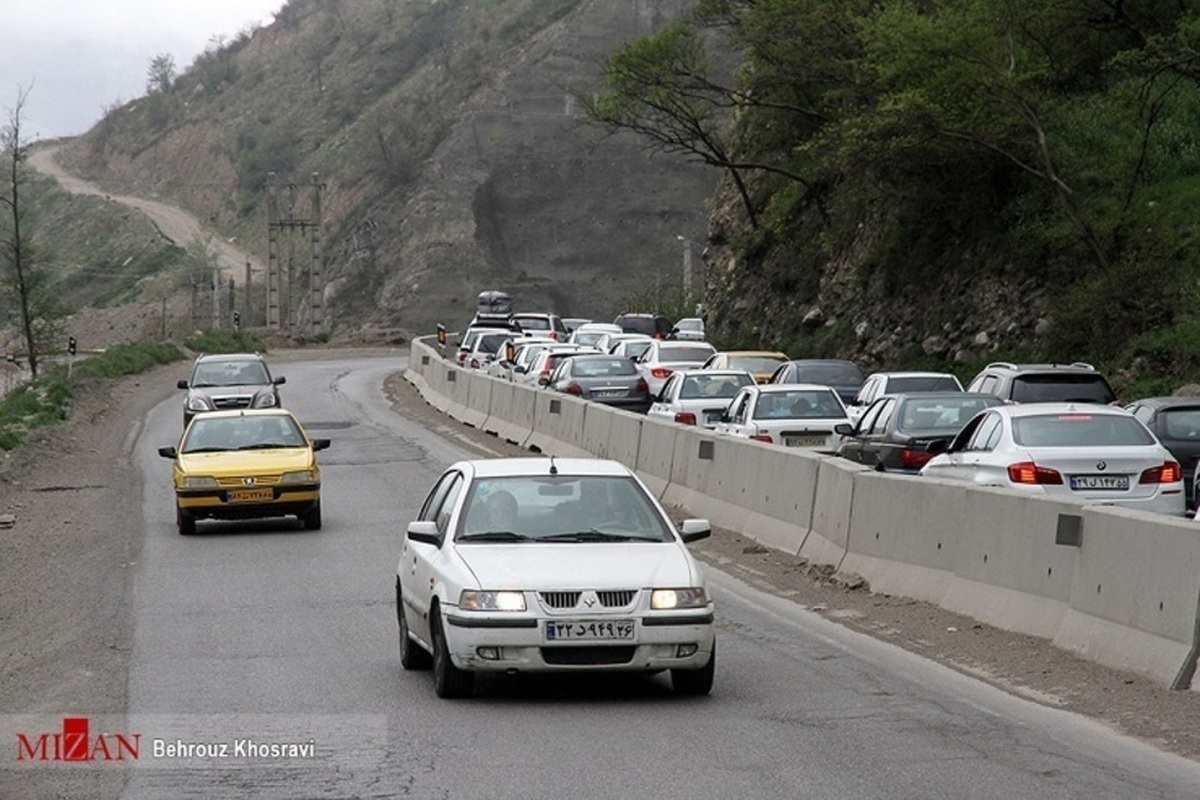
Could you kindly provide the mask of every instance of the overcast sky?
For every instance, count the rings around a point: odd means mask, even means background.
[[[149,63],[156,54],[172,54],[178,72],[182,73],[216,36],[231,40],[244,29],[267,25],[286,0],[0,0],[0,124],[8,124],[19,90],[29,90],[21,120],[22,138],[27,142],[86,132],[102,116],[104,109],[145,95]]]

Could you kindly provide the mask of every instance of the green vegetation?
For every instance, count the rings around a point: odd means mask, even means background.
[[[1200,376],[1193,343],[1200,316],[1196,299],[1200,268],[1194,208],[1200,191],[1200,152],[1193,133],[1200,124],[1200,72],[1193,57],[1200,43],[1200,8],[1190,3],[1115,4],[1101,0],[1049,4],[1041,0],[945,0],[936,3],[805,0],[696,0],[691,17],[631,43],[607,58],[602,92],[581,100],[592,120],[610,130],[634,131],[655,148],[692,154],[727,172],[731,196],[740,198],[742,219],[715,232],[735,249],[739,284],[724,306],[710,304],[709,328],[735,342],[755,339],[763,315],[782,321],[771,334],[776,341],[816,354],[854,347],[850,325],[806,335],[787,306],[812,301],[820,275],[854,264],[863,301],[914,307],[956,295],[986,303],[982,278],[1002,286],[1038,285],[1052,292],[1051,327],[1031,357],[1086,359],[1135,386],[1161,388]],[[735,304],[752,283],[764,300],[756,315],[738,314]],[[739,53],[741,66],[725,75],[713,55],[731,47]],[[923,334],[937,333],[942,321],[928,317]],[[1030,334],[1036,318],[1016,320]]]
[[[207,353],[257,352],[265,353],[267,349],[263,341],[255,334],[244,331],[232,331],[223,329],[204,332],[186,340],[185,345],[194,352]]]
[[[108,379],[141,372],[154,366],[184,359],[185,355],[179,348],[171,344],[145,342],[115,346],[102,354],[77,362],[69,371],[66,366],[58,365],[35,380],[16,386],[0,400],[0,449],[11,450],[21,445],[31,430],[60,423],[68,418],[75,385],[81,380]]]

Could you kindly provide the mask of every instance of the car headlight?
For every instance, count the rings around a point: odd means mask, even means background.
[[[254,401],[253,406],[255,408],[271,408],[277,406],[277,399],[273,393],[265,393],[257,396]]]
[[[197,412],[212,410],[215,408],[206,396],[195,395],[188,398],[186,406],[187,410]]]
[[[651,608],[657,610],[683,608],[702,608],[707,606],[708,599],[705,589],[701,587],[692,587],[688,588],[660,589],[653,590],[651,596]]]
[[[295,471],[283,473],[281,477],[281,483],[286,484],[313,483],[318,479],[315,470],[304,470],[302,471]]]
[[[510,611],[517,612],[526,610],[526,606],[524,594],[518,591],[499,591],[463,590],[460,596],[459,607],[468,610],[493,611]]]
[[[216,488],[218,485],[217,481],[212,476],[185,476],[183,479],[183,488],[193,489]]]

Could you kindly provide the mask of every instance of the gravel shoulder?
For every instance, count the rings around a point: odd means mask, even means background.
[[[96,381],[79,386],[68,422],[36,433],[27,444],[0,460],[0,515],[12,515],[11,527],[0,516],[0,715],[123,714],[133,632],[129,601],[142,538],[140,478],[131,457],[144,415],[157,403],[175,393],[174,382],[187,367],[177,363],[116,381]],[[850,585],[800,559],[763,546],[729,531],[720,529],[694,547],[699,558],[762,589],[787,598],[841,624],[919,654],[1035,702],[1088,716],[1162,749],[1200,761],[1200,691],[1169,691],[1138,675],[1107,669],[1066,653],[1043,640],[995,629],[929,604],[871,592],[868,587]],[[528,455],[528,451],[439,413],[398,373],[384,385],[395,410],[483,455]],[[124,778],[119,770],[21,769],[19,779],[27,796],[117,796]],[[373,352],[327,350],[322,352],[274,351],[271,356],[278,361]],[[0,787],[17,778],[9,764],[0,764]],[[6,763],[12,754],[8,743],[0,751]]]

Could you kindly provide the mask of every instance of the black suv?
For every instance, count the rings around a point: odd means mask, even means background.
[[[1066,364],[1016,364],[1008,362],[989,363],[970,383],[966,391],[996,395],[1006,402],[1020,403],[1035,402],[1079,402],[1111,404],[1116,402],[1116,395],[1103,375],[1095,370],[1092,365],[1081,362]]]
[[[627,333],[638,333],[661,339],[670,338],[674,327],[670,320],[663,315],[646,313],[626,313],[618,315],[612,322]]]
[[[245,408],[273,408],[281,405],[277,386],[286,382],[286,377],[272,377],[263,355],[256,353],[234,353],[230,354],[204,354],[195,359],[190,380],[178,380],[178,388],[187,390],[184,405],[184,426],[199,412]]]

